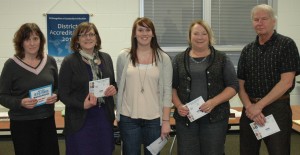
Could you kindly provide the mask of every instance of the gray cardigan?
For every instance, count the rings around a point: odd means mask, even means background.
[[[159,93],[160,109],[161,109],[160,114],[160,118],[162,118],[163,111],[163,107],[170,107],[173,105],[172,102],[172,72],[173,74],[172,64],[169,56],[165,53],[161,51],[159,51],[160,57],[160,59],[157,58],[158,62],[157,63],[159,70],[160,74],[159,81],[159,89],[160,95]],[[129,53],[129,49],[126,49],[122,50],[117,59],[117,82],[119,89],[118,88],[117,103],[117,114],[116,116],[117,120],[120,120],[120,112],[122,104],[124,88],[126,80],[126,76],[128,65],[131,62]]]

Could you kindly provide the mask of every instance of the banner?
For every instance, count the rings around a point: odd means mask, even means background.
[[[71,53],[70,47],[70,43],[73,31],[74,31],[78,24],[82,22],[89,21],[89,15],[87,14],[48,14],[47,17],[47,32],[48,50],[48,54],[55,57],[63,57]]]

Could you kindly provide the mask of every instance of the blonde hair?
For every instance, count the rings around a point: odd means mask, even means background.
[[[202,26],[203,26],[203,28],[207,31],[209,40],[209,45],[211,46],[215,44],[215,40],[213,32],[211,28],[208,23],[203,20],[195,20],[197,21],[192,22],[189,28],[188,41],[188,42],[191,47],[191,37],[192,29],[194,25],[198,24]]]

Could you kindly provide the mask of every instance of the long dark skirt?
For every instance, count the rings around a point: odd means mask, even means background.
[[[99,108],[100,107],[96,106],[88,110],[88,113],[85,122],[83,126],[79,131],[74,134],[70,135],[66,137],[66,155],[112,155],[114,148],[113,129],[112,125],[108,120],[107,115],[106,115],[103,107]]]

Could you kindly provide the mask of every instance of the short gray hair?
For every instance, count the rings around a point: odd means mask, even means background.
[[[259,4],[261,5],[257,5],[254,7],[253,8],[251,11],[251,20],[253,20],[253,16],[256,11],[261,10],[266,11],[272,19],[276,19],[275,13],[273,9],[270,5],[264,4]]]

